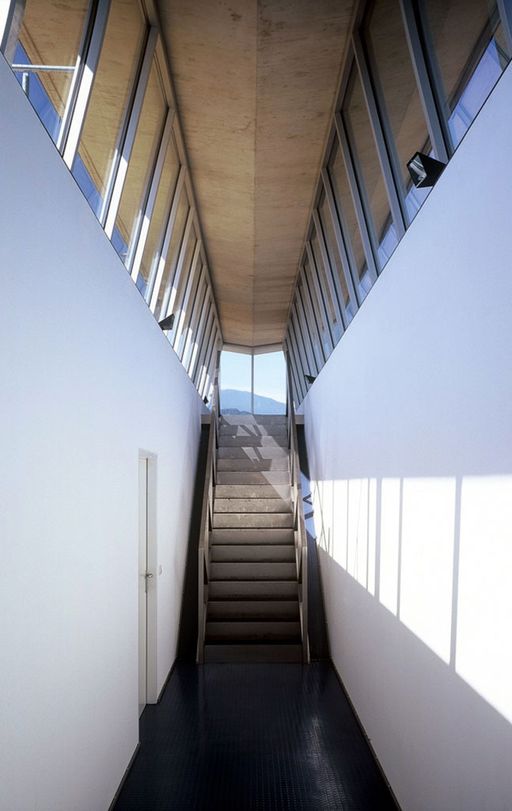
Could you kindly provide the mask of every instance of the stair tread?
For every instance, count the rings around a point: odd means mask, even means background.
[[[218,621],[222,620],[277,619],[281,620],[285,619],[298,620],[299,616],[299,606],[298,599],[289,600],[209,600],[207,620],[214,620]]]
[[[223,471],[217,462],[217,485],[235,485],[239,486],[252,485],[285,485],[290,486],[290,474],[288,468],[284,470],[262,470],[258,471],[253,469],[245,471],[237,470],[231,470]]]
[[[285,513],[214,513],[213,520],[213,528],[293,528],[293,515],[290,511]]]
[[[205,645],[204,656],[205,662],[216,663],[243,663],[250,662],[269,663],[302,662],[302,648],[301,644],[276,642],[272,644],[251,643],[241,644],[210,643]]]
[[[208,586],[208,594],[209,600],[250,600],[292,600],[298,598],[298,585],[296,580],[269,580],[265,581],[259,580],[222,580],[210,582]]]
[[[297,571],[295,562],[257,562],[244,561],[240,562],[212,562],[210,565],[210,581],[238,580],[243,581],[251,580],[272,581],[284,581],[288,580],[292,581],[297,578]]]
[[[255,621],[239,620],[218,621],[214,620],[206,622],[206,643],[216,640],[233,642],[268,641],[276,640],[281,641],[296,642],[300,641],[300,624],[298,620],[293,621],[271,620],[259,620]]]
[[[285,456],[271,459],[263,459],[261,458],[253,460],[248,457],[244,459],[227,459],[219,458],[217,461],[217,470],[223,472],[240,472],[245,473],[271,471],[289,471],[289,462],[288,455]]]
[[[285,545],[290,543],[294,544],[294,532],[293,528],[222,528],[220,529],[213,529],[210,533],[210,542],[212,545],[221,544],[249,545],[253,544],[258,545],[272,544]]]
[[[214,502],[214,512],[221,512],[226,513],[231,512],[240,514],[245,513],[284,513],[292,511],[291,499],[261,498],[224,498],[216,496]]]
[[[286,562],[295,561],[295,543],[290,543],[285,545],[279,544],[265,544],[261,545],[255,544],[215,544],[211,549],[211,562],[218,562]]]
[[[291,489],[290,485],[276,485],[254,484],[241,485],[237,484],[217,484],[215,488],[215,498],[242,498],[247,499],[251,498],[262,499],[289,500],[291,496]]]

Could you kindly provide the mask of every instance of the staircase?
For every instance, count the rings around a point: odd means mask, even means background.
[[[304,655],[299,598],[301,594],[300,571],[301,556],[297,544],[295,499],[291,476],[288,417],[274,416],[226,416],[219,419],[215,446],[207,537],[204,546],[205,585],[200,599],[204,604],[204,645],[201,653],[201,632],[197,660],[208,662],[303,662]]]

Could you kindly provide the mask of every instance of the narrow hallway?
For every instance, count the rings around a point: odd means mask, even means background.
[[[331,665],[325,662],[317,662],[307,666],[296,664],[209,664],[201,666],[177,663],[159,705],[148,705],[141,718],[141,747],[114,807],[115,811],[176,811],[181,810],[294,811],[383,811],[396,808]]]

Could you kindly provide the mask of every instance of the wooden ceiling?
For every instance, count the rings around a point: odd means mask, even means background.
[[[175,90],[225,342],[252,347],[281,342],[325,142],[327,137],[353,6],[353,0],[160,0],[159,7]]]

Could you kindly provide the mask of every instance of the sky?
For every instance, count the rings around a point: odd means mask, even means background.
[[[286,402],[286,372],[283,352],[280,351],[261,355],[254,355],[254,382],[255,394],[271,398],[281,402]],[[234,389],[251,392],[251,355],[223,351],[221,354],[220,389]]]

